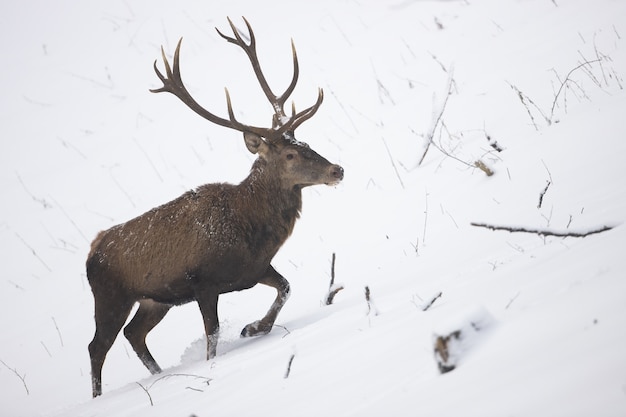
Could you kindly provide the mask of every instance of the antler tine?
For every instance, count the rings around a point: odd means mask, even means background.
[[[295,103],[292,104],[292,115],[288,123],[283,126],[279,128],[279,132],[283,133],[289,131],[294,131],[298,127],[305,121],[311,118],[317,111],[321,105],[323,101],[323,92],[322,88],[318,88],[318,97],[316,103],[312,106],[296,114],[295,111]]]
[[[294,90],[299,76],[299,65],[295,45],[293,39],[291,39],[292,54],[293,60],[293,74],[291,83],[285,91],[281,96],[277,98],[282,107],[288,98]]]
[[[263,128],[242,124],[235,118],[228,90],[226,89],[227,108],[229,116],[228,120],[215,115],[204,108],[192,97],[184,85],[181,77],[180,68],[180,50],[182,42],[182,37],[178,43],[174,55],[172,67],[165,54],[163,47],[161,47],[162,57],[165,70],[165,75],[162,74],[157,65],[157,61],[154,62],[154,70],[159,78],[163,83],[163,87],[156,89],[149,89],[153,93],[168,92],[176,96],[190,108],[202,117],[216,124],[243,132],[252,132],[265,137],[273,131],[272,129]]]
[[[242,17],[246,25],[249,35],[249,43],[246,43],[241,34],[230,18],[227,19],[235,37],[224,35],[220,30],[216,28],[219,35],[226,40],[242,48],[249,58],[261,87],[267,98],[273,107],[278,119],[282,121],[286,116],[284,109],[284,105],[288,98],[294,90],[299,76],[299,67],[295,45],[292,39],[291,43],[294,71],[291,82],[283,94],[277,96],[271,89],[266,79],[260,66],[256,49],[256,40],[253,29],[246,18]]]
[[[159,78],[163,83],[163,87],[156,89],[150,89],[149,91],[154,93],[165,92],[172,92],[172,84],[171,80],[174,78],[171,69],[170,65],[165,53],[163,46],[161,46],[161,53],[165,68],[166,76],[163,75],[159,70],[157,66],[157,60],[155,59],[153,66],[156,73]],[[178,52],[182,41],[182,37],[178,43],[176,50]]]

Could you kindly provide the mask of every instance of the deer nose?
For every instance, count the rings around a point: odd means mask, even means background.
[[[331,176],[338,181],[340,181],[343,179],[344,175],[344,170],[341,166],[337,165],[333,165],[331,168]]]

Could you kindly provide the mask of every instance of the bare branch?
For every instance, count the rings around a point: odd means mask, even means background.
[[[614,226],[604,226],[586,231],[576,232],[564,232],[546,229],[535,229],[522,227],[504,226],[493,225],[482,223],[471,222],[471,226],[486,228],[494,231],[499,230],[511,232],[533,233],[541,236],[572,237],[583,238],[595,234],[611,230]]]

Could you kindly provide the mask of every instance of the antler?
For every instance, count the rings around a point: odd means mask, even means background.
[[[323,91],[319,87],[317,100],[314,105],[296,114],[295,106],[292,102],[292,113],[290,117],[285,114],[284,104],[295,88],[299,73],[299,68],[295,46],[291,40],[294,72],[291,82],[283,94],[278,96],[273,93],[260,67],[256,51],[256,40],[251,26],[244,16],[243,19],[248,29],[250,41],[248,45],[244,40],[238,30],[228,17],[228,21],[235,37],[226,36],[216,28],[219,35],[229,42],[241,47],[249,58],[262,89],[274,109],[273,128],[264,128],[247,125],[236,120],[232,107],[230,96],[227,87],[225,90],[229,119],[225,119],[210,112],[198,104],[183,84],[180,73],[179,60],[182,37],[179,41],[175,51],[172,70],[162,46],[161,51],[166,73],[164,76],[159,70],[155,59],[154,66],[156,74],[163,83],[163,87],[149,90],[154,93],[169,92],[175,95],[189,107],[202,117],[214,123],[240,131],[255,133],[268,139],[275,139],[287,132],[293,132],[296,128],[315,114],[323,101]]]

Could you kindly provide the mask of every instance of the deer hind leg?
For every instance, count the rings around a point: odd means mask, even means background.
[[[153,374],[160,373],[161,369],[149,351],[146,344],[146,336],[164,317],[172,306],[170,305],[162,304],[149,299],[140,300],[139,308],[130,322],[124,329],[124,334],[138,356],[149,371]]]
[[[241,333],[241,337],[248,337],[266,334],[270,332],[277,317],[282,308],[289,297],[290,293],[290,286],[287,280],[282,276],[271,266],[269,266],[265,276],[259,283],[275,288],[277,291],[277,296],[267,313],[261,320],[258,320],[245,326]]]
[[[92,393],[94,398],[102,394],[102,383],[101,381],[103,364],[107,354],[128,316],[135,301],[126,299],[122,296],[118,297],[98,296],[96,291],[94,291],[95,307],[95,322],[96,328],[94,336],[88,347],[91,363],[92,387]]]
[[[196,297],[198,305],[202,314],[207,342],[207,360],[208,360],[216,356],[216,350],[219,332],[219,323],[217,307],[219,296],[219,292],[215,289],[210,288],[196,293]]]

